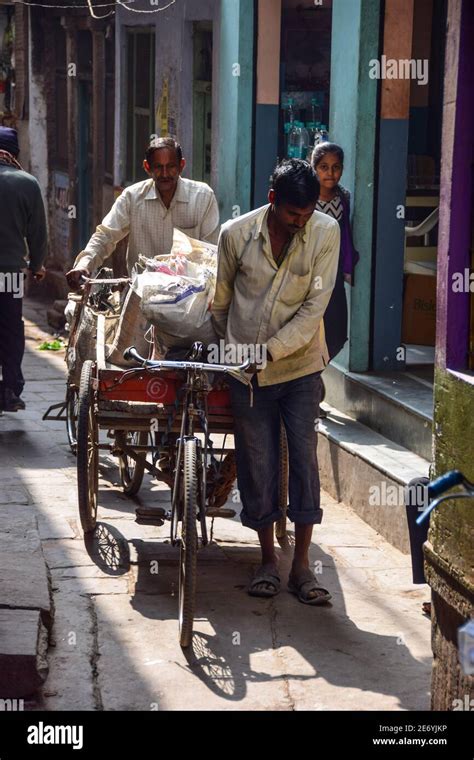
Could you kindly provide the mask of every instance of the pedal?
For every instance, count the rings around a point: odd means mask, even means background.
[[[212,508],[206,510],[206,517],[210,517],[212,518],[216,517],[220,517],[228,519],[231,519],[236,516],[236,511],[232,509],[219,507],[214,509]]]
[[[167,517],[167,511],[160,507],[148,507],[140,506],[135,509],[136,521],[139,524],[154,524],[159,526],[163,525],[165,520]]]
[[[157,517],[153,518],[144,518],[136,515],[135,523],[139,525],[151,525],[156,527],[160,527],[165,524],[163,519]]]

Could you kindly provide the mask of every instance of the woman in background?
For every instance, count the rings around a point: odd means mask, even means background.
[[[350,193],[339,184],[343,173],[344,155],[343,149],[339,145],[329,142],[324,142],[317,145],[313,151],[311,163],[318,177],[320,188],[320,195],[315,209],[329,215],[338,221],[341,229],[341,241],[338,272],[334,289],[324,316],[324,326],[329,356],[331,360],[339,353],[347,340],[348,312],[344,282],[353,285],[355,267],[359,259],[359,255],[353,245],[350,221]],[[320,407],[320,416],[325,418],[326,414]]]

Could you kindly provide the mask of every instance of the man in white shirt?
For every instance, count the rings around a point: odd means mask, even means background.
[[[323,605],[332,597],[315,577],[309,566],[309,552],[314,524],[321,524],[320,487],[318,468],[316,427],[321,392],[321,372],[329,360],[323,329],[323,317],[336,280],[340,241],[339,225],[334,219],[315,210],[320,185],[312,167],[303,160],[293,159],[283,162],[274,171],[268,205],[223,224],[219,242],[219,264],[215,297],[212,309],[215,329],[228,347],[265,347],[268,363],[253,379],[253,406],[246,385],[230,376],[238,484],[242,505],[241,520],[243,525],[257,531],[262,551],[262,561],[247,591],[253,596],[270,597],[279,592],[281,582],[274,544],[274,525],[281,517],[278,488],[279,476],[280,419],[285,426],[289,453],[289,499],[288,516],[295,524],[295,548],[288,586],[304,604]]]
[[[219,230],[219,214],[217,202],[213,191],[207,184],[182,178],[181,174],[186,164],[180,144],[171,137],[154,139],[146,151],[143,166],[150,179],[133,184],[124,190],[76,260],[73,268],[66,275],[70,287],[78,288],[82,274],[88,276],[93,270],[99,268],[110,255],[119,241],[128,235],[127,266],[129,273],[141,253],[149,258],[170,253],[175,227],[193,238],[216,243]]]

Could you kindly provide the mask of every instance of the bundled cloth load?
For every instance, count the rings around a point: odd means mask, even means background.
[[[208,344],[217,340],[212,324],[210,311],[215,292],[217,272],[217,246],[190,238],[175,228],[173,239],[173,245],[170,254],[150,259],[140,256],[139,265],[145,270],[134,277],[131,288],[141,299],[141,310],[143,315],[155,328],[155,337],[162,348],[178,346],[190,346],[193,342],[198,340]]]
[[[71,332],[66,359],[70,376],[78,385],[83,361],[96,358],[97,317],[99,312],[105,315],[105,358],[109,363],[119,366],[130,366],[136,364],[123,359],[124,350],[133,344],[142,356],[157,358],[163,357],[171,347],[190,347],[197,339],[208,345],[218,341],[212,325],[210,308],[215,294],[217,270],[217,247],[188,237],[175,228],[171,252],[167,255],[151,259],[141,256],[131,281],[121,292],[109,292],[108,279],[113,278],[112,270],[102,270],[99,274],[100,279],[104,279],[104,285],[93,289],[80,313],[80,320],[75,319],[82,298],[72,293],[66,309],[67,321],[74,326]],[[149,327],[153,326],[154,337]]]
[[[149,332],[147,321],[140,309],[140,296],[129,286],[122,295],[119,318],[114,334],[107,338],[106,353],[107,361],[118,366],[134,365],[134,361],[126,361],[123,356],[124,350],[133,345],[141,356],[148,357],[150,352],[150,341],[146,338]]]

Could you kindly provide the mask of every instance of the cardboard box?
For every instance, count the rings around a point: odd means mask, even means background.
[[[402,342],[406,344],[413,344],[435,346],[436,321],[436,277],[427,275],[413,274],[408,274],[405,278],[402,330]]]

